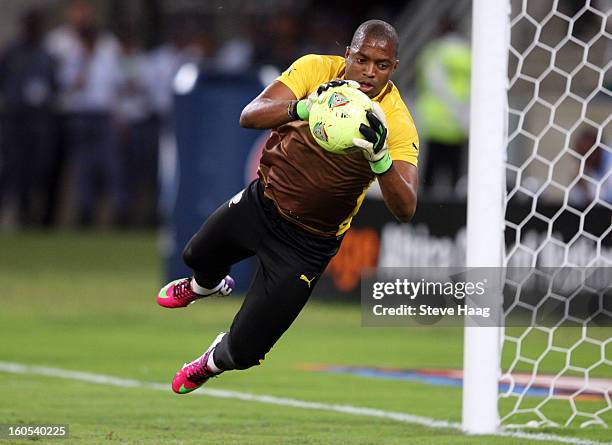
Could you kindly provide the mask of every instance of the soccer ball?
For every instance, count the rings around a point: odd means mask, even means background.
[[[353,150],[346,150],[354,146],[352,138],[364,138],[359,129],[360,124],[369,125],[366,116],[366,111],[371,109],[372,105],[371,99],[365,94],[356,88],[344,84],[338,87],[330,88],[321,94],[312,105],[309,117],[309,127],[314,138],[321,147],[330,152],[337,154],[346,154]]]

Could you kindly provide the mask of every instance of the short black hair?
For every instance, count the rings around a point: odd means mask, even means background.
[[[395,49],[395,56],[398,57],[398,48],[399,44],[397,32],[391,24],[381,20],[368,20],[360,25],[356,30],[352,38],[350,46],[351,49],[357,49],[366,37],[369,37],[378,40],[385,40],[392,44]]]

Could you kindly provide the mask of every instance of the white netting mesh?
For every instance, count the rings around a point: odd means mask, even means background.
[[[504,425],[590,426],[594,425],[612,426],[612,327],[602,327],[595,318],[572,319],[570,305],[589,294],[612,301],[612,294],[596,295],[602,289],[585,286],[569,297],[557,293],[550,281],[572,274],[588,273],[591,269],[554,269],[538,272],[538,268],[566,266],[612,266],[612,151],[610,147],[612,39],[611,0],[511,0],[511,40],[509,56],[507,183],[505,234],[506,246],[505,265],[529,268],[508,277],[505,288],[514,294],[512,303],[506,309],[508,315],[522,311],[529,316],[543,312],[551,304],[564,307],[557,323],[539,327],[506,327],[502,357],[502,393],[500,399],[500,411]],[[524,297],[536,282],[550,283],[537,301]],[[604,306],[597,316],[612,317],[612,306]]]

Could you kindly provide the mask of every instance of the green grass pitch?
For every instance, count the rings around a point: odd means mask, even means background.
[[[183,362],[198,356],[218,332],[227,329],[241,301],[238,297],[198,302],[186,309],[171,310],[158,307],[154,301],[162,276],[155,234],[74,233],[40,234],[0,234],[0,361],[51,367],[167,384],[167,392],[143,388],[123,388],[54,377],[0,372],[0,423],[69,423],[70,439],[52,443],[204,444],[531,444],[555,443],[497,436],[471,437],[452,429],[434,428],[369,417],[222,398],[173,395],[169,385],[173,375]],[[312,372],[301,367],[307,363],[380,366],[404,368],[461,368],[462,342],[461,328],[361,328],[358,305],[325,304],[311,301],[293,326],[270,353],[262,366],[240,372],[230,372],[209,382],[204,388],[222,389],[332,404],[343,404],[412,414],[459,423],[461,418],[461,389],[419,383]],[[611,439],[610,430],[569,428],[536,431],[603,442]]]

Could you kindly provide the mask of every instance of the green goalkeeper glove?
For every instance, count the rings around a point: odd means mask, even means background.
[[[372,102],[372,110],[366,111],[366,117],[370,125],[369,127],[361,123],[359,130],[365,139],[357,138],[353,138],[353,144],[362,150],[364,156],[369,162],[371,170],[378,175],[382,175],[392,168],[392,160],[388,151],[387,141],[388,131],[386,125],[386,117],[383,110],[377,102]]]
[[[289,117],[295,120],[308,120],[313,103],[318,99],[319,95],[331,88],[337,87],[343,85],[347,85],[354,88],[359,88],[359,83],[352,80],[344,80],[336,79],[329,82],[321,84],[316,90],[308,96],[308,98],[297,101],[291,101],[289,105],[288,112]]]

